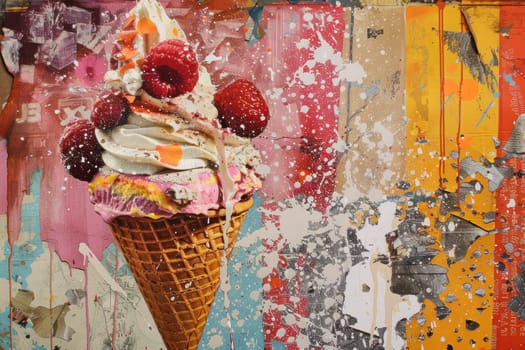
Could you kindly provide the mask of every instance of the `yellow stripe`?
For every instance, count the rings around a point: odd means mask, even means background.
[[[440,89],[439,78],[439,60],[438,7],[422,5],[420,6],[408,6],[406,10],[406,99],[407,113],[406,162],[407,166],[406,177],[407,181],[413,185],[415,189],[428,193],[435,191],[439,181],[439,102],[439,93]]]
[[[407,176],[414,189],[429,195],[440,189],[457,194],[458,188],[457,178],[462,160],[470,157],[477,162],[494,159],[495,149],[492,137],[496,136],[498,128],[498,100],[497,81],[486,79],[482,82],[480,76],[472,75],[469,64],[463,63],[460,56],[465,54],[465,49],[453,46],[462,40],[466,40],[465,33],[470,31],[480,43],[477,47],[480,61],[491,69],[496,78],[499,74],[497,67],[491,66],[491,59],[498,48],[499,40],[497,29],[499,9],[490,6],[464,9],[466,17],[462,18],[461,8],[457,5],[445,5],[442,13],[443,25],[440,29],[438,6],[408,6],[406,10],[407,28],[406,64],[407,94]],[[473,242],[465,257],[449,266],[448,282],[438,299],[445,301],[450,294],[458,300],[444,304],[452,313],[446,318],[438,321],[433,301],[425,300],[426,307],[421,314],[428,321],[422,326],[415,319],[407,324],[407,344],[409,348],[442,349],[449,343],[455,348],[465,346],[472,340],[480,347],[490,348],[492,307],[490,283],[493,279],[492,249],[494,242],[493,236],[488,235]],[[495,210],[494,195],[488,191],[488,181],[478,175],[462,181],[478,180],[484,188],[479,194],[468,195],[455,214],[487,230],[493,229],[493,223],[483,223],[482,214]],[[447,267],[448,252],[443,251],[441,244],[443,237],[439,228],[434,226],[438,219],[442,224],[450,217],[450,213],[440,218],[439,202],[434,206],[419,202],[419,210],[431,221],[427,233],[437,239],[435,247],[439,252],[433,263]],[[481,325],[474,331],[465,330],[465,322],[468,318]],[[474,294],[478,288],[486,293],[484,297]],[[483,279],[472,278],[476,273],[482,273]],[[471,290],[465,290],[464,283],[470,283]],[[447,182],[440,182],[440,177],[445,178]],[[458,337],[463,338],[462,342],[457,342]],[[440,52],[440,42],[444,45]],[[443,112],[439,110],[443,102]]]

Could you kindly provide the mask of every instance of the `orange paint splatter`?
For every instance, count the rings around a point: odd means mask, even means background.
[[[149,34],[157,32],[157,28],[156,24],[149,19],[147,18],[142,18],[138,21],[137,26],[137,28],[138,32],[144,35],[145,34]]]
[[[156,150],[159,152],[161,162],[175,166],[179,163],[182,158],[183,152],[181,146],[177,144],[172,144],[168,145],[160,145],[156,146]]]
[[[134,68],[135,67],[135,63],[132,61],[130,61],[130,62],[126,64],[119,69],[119,74],[123,74],[130,69]]]
[[[472,100],[478,96],[479,92],[479,84],[476,80],[472,79],[463,79],[461,86],[461,90],[460,94],[461,100],[466,101]]]
[[[417,62],[413,62],[413,63],[408,64],[406,68],[407,70],[408,71],[412,73],[417,73],[421,71],[422,69],[422,68],[421,64]]]
[[[443,90],[445,96],[449,96],[452,94],[458,94],[458,89],[459,91],[458,84],[453,80],[449,79],[444,81]]]
[[[270,285],[273,287],[271,288],[279,288],[281,285],[281,280],[278,278],[274,278],[270,281]]]
[[[118,41],[122,43],[123,45],[127,47],[131,47],[135,38],[137,34],[137,32],[135,31],[128,31],[124,32],[120,32],[118,35]]]
[[[139,101],[136,102],[129,106],[133,112],[138,114],[143,113],[161,113],[162,111],[163,110],[155,106]]]
[[[127,99],[130,104],[132,103],[136,100],[136,96],[132,95],[129,95],[127,94],[123,96]]]
[[[465,149],[469,147],[472,143],[472,139],[473,138],[462,135],[458,138],[458,145],[460,149]]]
[[[407,21],[413,20],[419,17],[424,16],[428,14],[433,14],[434,12],[434,8],[430,6],[412,6],[407,9],[406,14]]]
[[[124,47],[121,51],[121,56],[119,57],[119,61],[126,61],[130,60],[134,57],[138,55],[138,51],[134,49]]]

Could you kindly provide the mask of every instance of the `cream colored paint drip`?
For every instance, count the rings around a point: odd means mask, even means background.
[[[395,212],[397,207],[396,202],[385,202],[380,205],[378,210],[381,216],[377,225],[366,223],[362,229],[358,230],[357,235],[368,252],[367,259],[360,263],[351,267],[346,279],[345,302],[343,306],[343,313],[354,316],[357,320],[355,328],[370,334],[378,335],[378,329],[386,326],[385,341],[385,349],[403,349],[405,344],[403,339],[396,335],[394,331],[396,324],[404,318],[409,318],[420,309],[421,304],[417,300],[417,296],[401,296],[390,292],[391,268],[378,259],[381,255],[388,256],[387,235],[396,229],[397,219]]]
[[[85,243],[81,243],[79,246],[79,252],[83,255],[85,260],[84,263],[85,265],[90,264],[92,267],[112,290],[117,291],[125,297],[128,295],[115,280],[110,276],[108,272]]]

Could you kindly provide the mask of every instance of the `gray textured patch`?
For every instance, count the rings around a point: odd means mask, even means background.
[[[488,179],[489,191],[493,192],[498,189],[505,177],[506,178],[511,178],[514,174],[512,167],[501,165],[503,166],[497,166],[489,161],[481,162],[475,161],[470,156],[461,160],[460,175],[462,179],[473,175],[477,173],[478,174]]]
[[[520,320],[525,320],[525,262],[521,262],[519,266],[521,271],[513,278],[514,286],[519,294],[513,297],[509,300],[508,305],[511,310],[516,313]]]
[[[516,121],[513,128],[510,136],[504,147],[504,150],[509,153],[517,154],[521,154],[525,153],[525,114],[521,114]]]
[[[456,216],[450,216],[450,218],[445,222],[441,228],[442,245],[445,251],[448,252],[454,251],[453,255],[449,255],[449,259],[454,262],[464,258],[468,249],[475,240],[490,233],[486,231],[468,221]]]
[[[450,312],[444,304],[439,298],[440,293],[444,290],[444,287],[448,281],[447,274],[447,269],[432,263],[433,258],[437,255],[438,251],[430,247],[435,243],[435,239],[427,234],[423,231],[424,226],[425,216],[415,208],[407,210],[405,220],[399,225],[397,230],[392,234],[392,240],[390,241],[392,274],[391,287],[391,292],[401,295],[417,295],[420,300],[427,298],[433,301],[436,305],[436,311],[439,319],[447,316]]]
[[[444,38],[445,44],[448,50],[458,55],[460,61],[467,66],[472,76],[482,84],[486,84],[493,91],[495,91],[498,83],[498,79],[496,75],[492,70],[490,66],[482,62],[481,58],[474,39],[470,32],[444,32]]]

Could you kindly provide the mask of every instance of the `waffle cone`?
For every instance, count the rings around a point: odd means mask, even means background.
[[[189,349],[197,349],[201,337],[219,284],[221,263],[225,246],[223,231],[226,219],[226,210],[211,211],[206,215],[177,214],[170,218],[158,220],[125,216],[116,218],[110,224],[114,236],[124,255],[168,350]],[[235,205],[228,232],[228,245],[226,252],[228,259],[247,212],[253,203],[253,198]]]

